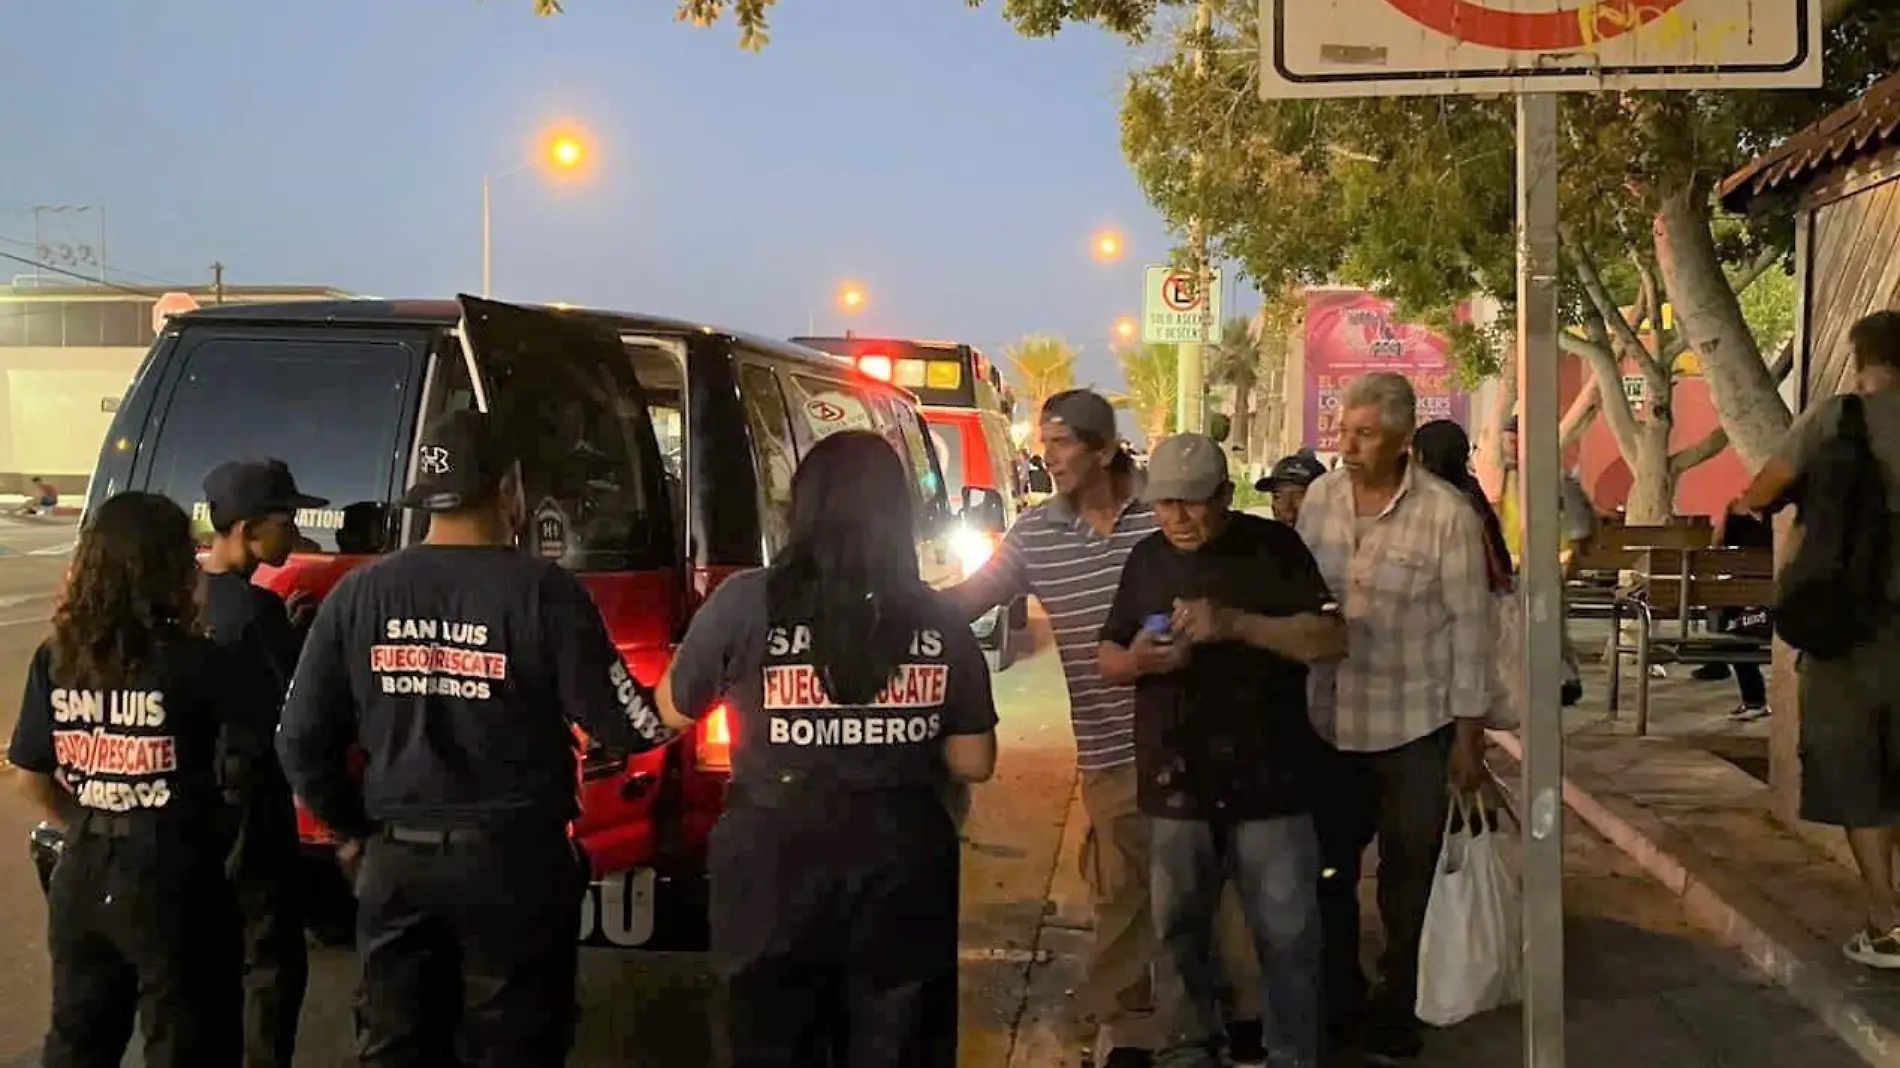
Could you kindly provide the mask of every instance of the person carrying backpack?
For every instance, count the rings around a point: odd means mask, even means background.
[[[1895,552],[1894,502],[1900,499],[1900,311],[1881,311],[1857,321],[1847,334],[1856,375],[1854,392],[1827,398],[1811,407],[1792,425],[1776,456],[1764,464],[1739,503],[1741,510],[1766,515],[1789,503],[1797,506],[1800,540],[1779,573],[1773,617],[1776,632],[1796,650],[1801,709],[1802,819],[1843,827],[1861,875],[1868,920],[1843,946],[1848,959],[1878,969],[1900,969],[1900,901],[1896,897],[1892,857],[1900,830],[1900,614],[1893,610],[1900,601],[1900,552]]]

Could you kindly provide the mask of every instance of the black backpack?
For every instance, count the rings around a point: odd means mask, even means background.
[[[1872,638],[1887,619],[1891,526],[1883,471],[1870,446],[1862,397],[1851,393],[1843,399],[1837,433],[1819,447],[1802,478],[1797,501],[1802,534],[1798,548],[1778,576],[1775,629],[1787,644],[1819,660],[1837,660]]]

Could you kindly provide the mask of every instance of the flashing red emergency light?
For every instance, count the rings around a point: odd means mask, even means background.
[[[698,742],[696,765],[700,770],[717,771],[730,771],[732,739],[729,720],[730,715],[729,706],[722,701],[701,722],[701,734]]]
[[[866,375],[887,382],[891,381],[893,376],[893,364],[890,356],[879,354],[860,355],[857,362],[859,369]]]

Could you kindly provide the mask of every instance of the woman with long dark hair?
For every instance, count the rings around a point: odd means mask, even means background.
[[[21,772],[21,787],[45,821],[63,830],[67,844],[47,889],[54,1006],[42,1062],[49,1066],[118,1064],[130,1040],[135,1016],[144,1035],[144,1063],[155,1068],[223,1068],[240,1063],[239,915],[224,870],[229,824],[217,777],[217,740],[226,707],[241,707],[216,647],[199,633],[195,547],[187,513],[165,497],[131,491],[105,500],[92,514],[78,540],[70,579],[53,618],[53,633],[32,661],[8,757]]]
[[[658,690],[662,718],[682,731],[723,700],[733,733],[733,776],[728,806],[711,840],[711,950],[724,993],[724,1038],[733,1068],[831,1064],[853,1068],[948,1068],[956,1063],[956,958],[959,851],[957,831],[941,797],[950,782],[980,783],[994,771],[996,719],[985,661],[965,622],[919,579],[913,505],[916,481],[885,437],[849,430],[826,437],[809,452],[793,478],[789,541],[769,567],[728,579],[699,611]]]
[[[1415,432],[1412,447],[1413,456],[1424,469],[1461,491],[1469,499],[1483,526],[1488,571],[1493,593],[1508,593],[1514,588],[1514,569],[1501,523],[1482,486],[1470,468],[1471,445],[1465,430],[1454,421],[1439,419],[1420,425]]]

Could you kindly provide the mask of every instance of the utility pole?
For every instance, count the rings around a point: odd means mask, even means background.
[[[1202,320],[1201,341],[1183,343],[1178,348],[1177,389],[1177,429],[1181,432],[1203,432],[1205,424],[1204,339],[1211,337],[1218,324],[1211,323],[1212,309],[1211,278],[1206,234],[1199,217],[1189,221],[1189,242]],[[1204,78],[1207,73],[1208,43],[1213,21],[1213,0],[1199,0],[1194,18],[1194,67],[1196,76]],[[1197,173],[1202,163],[1198,150],[1192,157],[1191,167]]]
[[[213,304],[224,304],[224,283],[223,279],[225,266],[222,262],[215,262],[211,267],[213,275]]]

